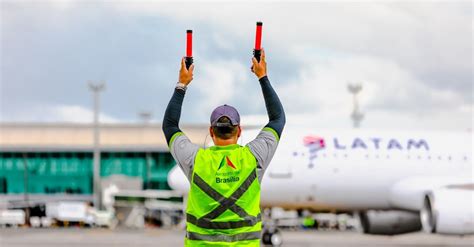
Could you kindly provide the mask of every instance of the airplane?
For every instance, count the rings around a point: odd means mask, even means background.
[[[474,233],[474,186],[472,152],[472,132],[449,132],[381,131],[357,129],[349,130],[323,130],[287,127],[283,133],[276,153],[263,178],[261,190],[261,204],[263,208],[272,207],[282,207],[288,209],[309,209],[314,211],[353,212],[359,220],[364,233],[391,235],[422,230],[433,233],[465,235]],[[168,180],[172,188],[185,194],[189,189],[189,183],[180,168],[176,166],[170,171]],[[257,135],[258,131],[244,131],[239,143],[244,144]],[[271,238],[277,231],[263,232]]]

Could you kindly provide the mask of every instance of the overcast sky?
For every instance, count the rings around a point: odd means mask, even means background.
[[[230,104],[238,108],[245,124],[266,123],[264,104],[258,82],[249,69],[254,40],[256,21],[264,21],[262,46],[266,49],[269,77],[285,107],[289,125],[304,124],[316,127],[351,127],[352,98],[347,89],[348,82],[360,82],[364,86],[360,96],[360,106],[365,115],[362,128],[393,128],[463,130],[472,128],[473,92],[473,7],[471,1],[457,2],[378,2],[256,3],[155,3],[151,1],[85,1],[1,1],[0,74],[0,122],[91,122],[92,97],[87,87],[87,80],[105,80],[108,86],[102,96],[102,120],[109,122],[137,122],[139,111],[150,111],[153,115],[153,121],[160,122],[177,79],[180,59],[185,53],[185,29],[194,29],[195,78],[187,92],[182,114],[182,122],[195,123],[207,123],[211,110],[220,104]]]

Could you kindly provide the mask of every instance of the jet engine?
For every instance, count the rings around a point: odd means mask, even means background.
[[[369,210],[358,214],[363,232],[369,234],[392,235],[405,233],[417,231],[421,230],[421,226],[422,227],[419,214],[417,212],[397,210]]]
[[[420,216],[424,231],[432,233],[453,234],[459,235],[474,234],[474,184],[467,184],[469,185],[452,186],[448,186],[444,188],[432,191],[425,196],[423,208],[420,212]]]

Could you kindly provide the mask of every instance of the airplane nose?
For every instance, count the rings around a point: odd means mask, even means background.
[[[187,194],[190,186],[188,181],[186,177],[180,168],[176,164],[170,171],[168,175],[168,183],[172,189],[184,193],[182,194]]]

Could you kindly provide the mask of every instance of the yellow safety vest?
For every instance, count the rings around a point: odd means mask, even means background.
[[[259,246],[261,233],[260,194],[260,184],[257,177],[257,162],[249,148],[237,144],[225,146],[216,146],[206,149],[200,149],[196,155],[194,165],[186,213],[187,224],[185,246]]]

